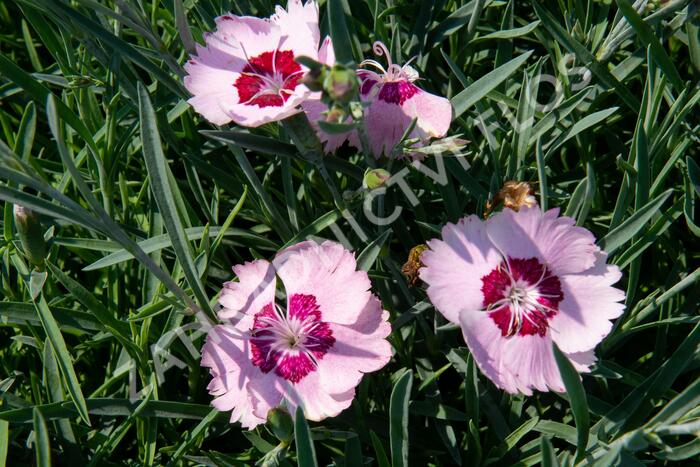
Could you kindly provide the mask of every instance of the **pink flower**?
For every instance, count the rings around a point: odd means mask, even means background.
[[[212,33],[205,34],[205,47],[197,45],[196,55],[190,58],[184,68],[188,74],[184,79],[185,88],[194,95],[188,102],[210,122],[220,125],[233,121],[240,125],[252,127],[283,119],[300,111],[299,106],[311,93],[300,81],[306,69],[295,61],[295,57],[304,55],[316,59],[326,51],[319,51],[318,7],[314,0],[302,5],[301,0],[289,0],[287,11],[278,5],[275,15],[267,19],[246,16],[224,15],[216,18],[216,30]]]
[[[419,79],[418,73],[407,63],[403,67],[392,63],[387,47],[382,42],[375,42],[373,49],[377,55],[386,55],[388,62],[387,70],[375,60],[364,60],[360,66],[370,65],[378,69],[381,73],[365,69],[358,70],[357,74],[361,81],[360,98],[368,104],[364,116],[369,148],[375,157],[379,158],[383,155],[390,156],[415,117],[416,125],[408,137],[419,140],[415,147],[424,145],[432,138],[440,138],[446,135],[452,118],[452,108],[450,102],[445,98],[431,94],[417,87],[414,82]],[[324,146],[325,151],[329,153],[334,151],[346,141],[355,148],[362,149],[360,139],[357,131],[335,134],[328,134],[314,125]],[[313,123],[324,118],[323,113],[328,111],[328,106],[321,102],[320,99],[306,100],[302,105],[309,119]],[[349,116],[344,123],[352,123]]]
[[[365,112],[365,120],[370,148],[377,158],[384,154],[389,156],[413,120],[417,119],[416,125],[408,138],[419,138],[421,143],[425,143],[431,138],[439,138],[445,136],[449,128],[452,116],[452,106],[446,98],[431,94],[417,87],[414,82],[419,79],[418,73],[408,63],[402,66],[393,63],[385,45],[380,42],[375,42],[373,49],[378,56],[385,55],[388,62],[387,70],[375,60],[364,60],[360,66],[373,66],[382,73],[377,73],[370,70],[359,70],[358,75],[361,80],[361,98],[370,103]]]
[[[532,390],[564,392],[564,386],[553,355],[553,342],[559,347],[579,372],[587,372],[595,361],[594,348],[611,331],[611,320],[623,313],[625,293],[611,286],[622,277],[616,266],[606,264],[607,255],[595,245],[595,238],[588,230],[574,225],[574,220],[568,217],[558,217],[558,208],[543,213],[536,207],[522,207],[518,213],[508,208],[484,221],[475,216],[464,218],[456,224],[447,224],[442,231],[442,240],[434,239],[428,242],[429,250],[423,253],[420,278],[428,284],[427,293],[433,304],[448,320],[461,326],[465,340],[482,372],[498,386],[511,393],[531,394]]]
[[[273,262],[258,260],[233,267],[239,282],[227,282],[219,299],[221,309],[218,314],[224,323],[213,328],[208,336],[202,352],[202,365],[209,368],[213,379],[208,387],[210,394],[216,396],[212,405],[222,411],[232,410],[231,422],[240,421],[245,428],[252,428],[264,422],[270,409],[284,403],[292,413],[300,405],[308,419],[317,420],[337,415],[351,404],[356,387],[364,374],[382,368],[391,358],[391,347],[386,338],[391,331],[387,312],[383,310],[379,301],[370,291],[370,282],[366,271],[357,271],[355,257],[339,244],[327,241],[319,245],[307,240],[279,253]],[[275,300],[278,276],[287,299],[283,304]]]

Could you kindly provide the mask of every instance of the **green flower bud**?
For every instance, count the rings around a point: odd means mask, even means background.
[[[44,231],[41,225],[38,215],[32,211],[19,205],[14,205],[14,214],[15,224],[18,232],[22,247],[26,255],[34,266],[42,266],[46,257],[47,251],[46,243],[44,237]]]
[[[300,82],[307,87],[310,91],[314,92],[323,91],[323,84],[326,73],[326,69],[322,68],[314,68],[316,69],[311,69],[306,73],[303,76]]]
[[[324,81],[324,89],[332,100],[341,103],[347,103],[356,98],[359,88],[359,82],[355,71],[342,65],[334,65],[331,69]]]
[[[390,179],[391,175],[388,171],[380,168],[366,171],[364,177],[363,181],[363,185],[367,188],[371,190],[378,188],[386,184],[389,179]]]
[[[275,437],[283,443],[289,443],[292,439],[294,435],[294,424],[290,413],[285,409],[281,407],[275,407],[268,412],[267,419],[267,425]]]

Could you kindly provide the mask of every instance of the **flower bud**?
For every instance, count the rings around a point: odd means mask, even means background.
[[[14,205],[14,217],[15,223],[22,247],[26,255],[34,266],[42,266],[44,262],[47,252],[46,243],[44,237],[44,232],[37,214],[30,210],[19,205]]]
[[[341,103],[348,103],[356,97],[359,89],[359,83],[356,73],[351,69],[341,65],[334,65],[331,69],[324,81],[324,89],[332,100]]]
[[[281,407],[275,407],[268,412],[267,419],[267,425],[270,430],[277,439],[283,443],[289,443],[294,435],[294,424],[290,413],[285,409]]]
[[[323,83],[326,72],[325,68],[317,68],[315,69],[311,69],[306,73],[303,76],[300,82],[307,87],[310,91],[314,92],[318,92],[323,90]]]
[[[377,169],[367,170],[364,175],[363,184],[367,189],[372,190],[380,187],[386,184],[389,179],[390,179],[391,175],[389,171],[379,168]]]

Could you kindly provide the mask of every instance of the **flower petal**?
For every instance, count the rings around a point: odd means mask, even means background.
[[[318,61],[325,64],[329,66],[333,66],[336,62],[336,58],[332,42],[330,36],[326,36],[323,41],[319,49],[318,54]]]
[[[543,214],[538,206],[522,208],[517,212],[507,208],[492,216],[487,222],[488,235],[503,254],[515,258],[526,258],[535,257],[544,261],[549,269],[557,275],[570,274],[584,271],[594,265],[599,248],[595,244],[595,239],[591,232],[584,228],[573,225],[575,221],[569,217],[558,217],[559,209],[552,209]]]
[[[366,272],[356,270],[356,261],[354,255],[338,243],[327,241],[319,245],[312,241],[306,241],[293,246],[279,253],[274,261],[275,268],[284,285],[288,297],[296,293],[314,295],[322,313],[322,319],[330,323],[351,324],[355,322],[370,298],[370,282]]]
[[[351,405],[355,392],[355,388],[353,387],[344,392],[331,394],[324,387],[322,381],[322,375],[318,370],[309,374],[303,379],[299,383],[293,384],[283,380],[278,380],[282,392],[288,405],[292,411],[301,406],[307,419],[315,421],[319,421],[325,418],[336,416]]]
[[[375,157],[379,158],[382,154],[391,155],[393,149],[399,142],[404,133],[411,123],[413,118],[406,113],[399,104],[386,102],[378,98],[374,98],[365,110],[365,123],[369,145]]]
[[[320,33],[318,24],[319,14],[318,6],[315,1],[309,1],[302,5],[302,0],[289,0],[286,10],[280,6],[276,6],[276,13],[270,19],[272,23],[280,27],[282,37],[281,50],[293,50],[296,56],[308,56],[312,58],[316,58],[320,39]]]
[[[435,307],[451,322],[458,324],[460,312],[479,310],[483,308],[482,278],[500,263],[501,259],[497,251],[486,234],[485,224],[476,215],[461,219],[457,224],[446,224],[442,231],[442,240],[435,239],[428,242],[429,249],[422,254],[421,261],[425,266],[420,271],[420,278],[428,284],[427,294]]]
[[[321,382],[325,390],[334,394],[346,391],[358,385],[364,374],[379,370],[389,362],[392,352],[390,343],[385,339],[391,332],[391,327],[387,320],[388,312],[382,310],[381,305],[377,299],[372,297],[367,306],[356,322],[351,325],[344,325],[332,324],[331,329],[336,340],[333,346],[323,357],[319,362],[318,370],[322,376]]]
[[[530,396],[533,389],[544,391],[553,390],[561,393],[564,388],[553,353],[551,340],[548,336],[542,337],[538,335],[503,337],[500,331],[491,318],[486,313],[475,312],[461,314],[461,324],[465,340],[480,370],[499,387],[510,393],[522,393]]]
[[[226,282],[219,298],[219,303],[222,307],[217,314],[221,320],[229,320],[239,331],[246,331],[252,328],[254,316],[266,305],[274,302],[276,281],[275,272],[271,263],[265,260],[258,260],[234,266],[233,271],[238,278],[238,282],[232,281]]]
[[[564,299],[559,306],[559,312],[550,321],[551,337],[564,352],[582,352],[592,349],[606,337],[612,328],[611,320],[620,316],[625,308],[624,304],[619,302],[624,301],[625,296],[624,292],[611,286],[621,278],[621,273],[618,267],[613,265],[605,265],[606,255],[600,253],[597,266],[581,273],[561,276],[561,281]],[[602,272],[595,271],[602,268]]]
[[[271,22],[261,18],[228,14],[215,18],[216,28],[215,32],[208,37],[206,42],[209,47],[218,47],[234,56],[241,58],[245,64],[248,58],[257,56],[265,52],[277,49],[282,39],[282,31],[278,26]]]
[[[327,153],[333,153],[347,141],[352,147],[360,148],[359,136],[355,130],[343,133],[327,133],[320,129],[317,122],[324,119],[323,113],[328,111],[328,106],[320,100],[320,92],[317,97],[308,99],[301,103],[303,109],[317,133],[319,138],[324,145],[324,151]],[[348,122],[351,120],[348,117]]]
[[[202,358],[201,365],[210,368],[210,372],[213,377],[208,389],[211,394],[217,396],[211,404],[220,411],[232,410],[231,422],[240,421],[243,426],[250,429],[266,420],[253,414],[254,402],[247,388],[248,383],[255,373],[259,373],[259,369],[252,364],[248,356],[247,338],[234,329],[223,325],[219,325],[213,328],[209,333],[202,350]]]
[[[230,118],[240,125],[248,127],[257,127],[270,122],[278,121],[300,112],[299,104],[304,101],[305,96],[308,91],[305,86],[299,85],[282,106],[273,106],[261,107],[257,105],[238,104],[230,108],[227,113]]]
[[[452,107],[449,100],[443,97],[435,95],[419,89],[419,91],[411,97],[406,100],[401,106],[403,110],[411,119],[417,118],[416,128],[415,129],[416,136],[426,140],[431,137],[438,138],[445,136],[449,129],[452,118]]]

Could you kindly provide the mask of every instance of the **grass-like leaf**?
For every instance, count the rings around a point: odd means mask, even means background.
[[[589,410],[585,391],[581,382],[580,376],[571,363],[566,355],[562,353],[556,345],[553,345],[553,350],[556,362],[560,372],[572,410],[576,425],[577,435],[577,440],[576,461],[582,460],[585,455],[588,442],[590,421]]]
[[[295,413],[294,430],[298,465],[302,467],[315,467],[318,465],[312,436],[302,408],[298,406]]]
[[[390,433],[392,466],[404,467],[408,466],[409,456],[409,433],[408,429],[409,415],[409,404],[413,379],[413,375],[411,370],[408,369],[403,372],[394,385],[391,395],[390,402]]]

